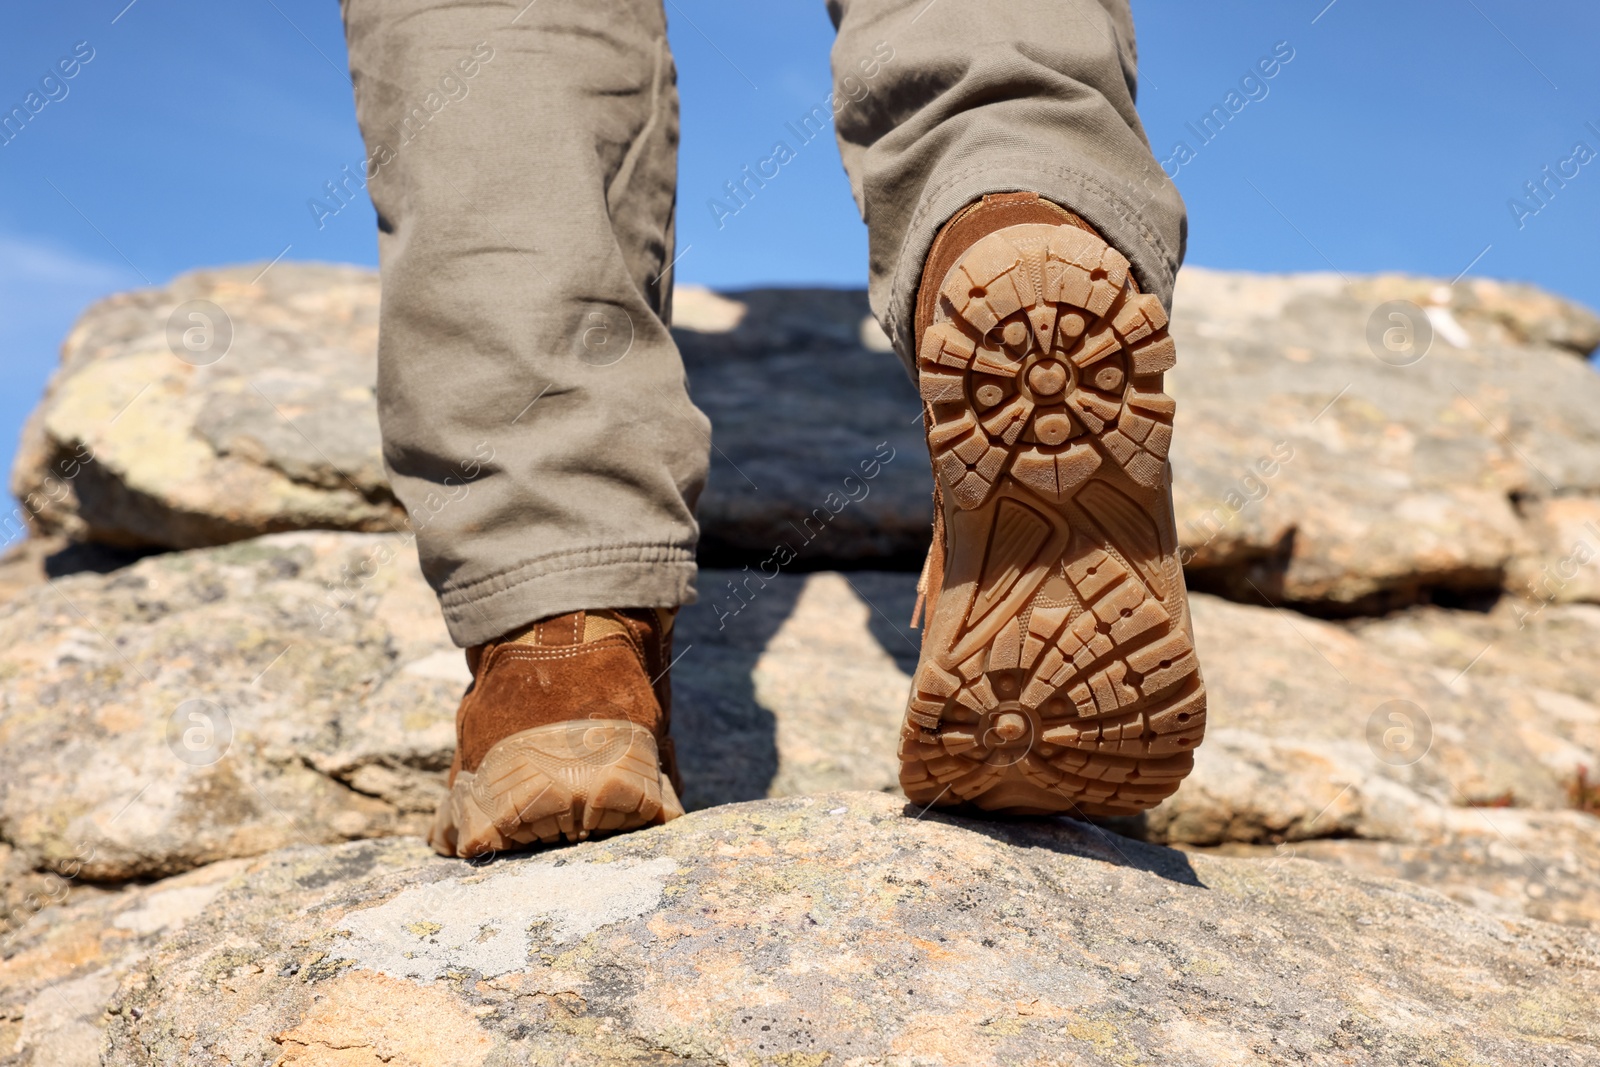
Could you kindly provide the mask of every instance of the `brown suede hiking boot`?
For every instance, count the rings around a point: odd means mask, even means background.
[[[466,652],[474,680],[463,697],[457,716],[457,749],[446,796],[440,803],[429,840],[444,855],[470,857],[531,843],[582,840],[594,835],[662,823],[683,814],[669,729],[671,612],[661,608],[578,612],[548,618]]]
[[[916,313],[917,363],[935,484],[935,537],[918,591],[928,617],[900,746],[902,787],[913,802],[1019,813],[1130,814],[1170,796],[1190,769],[1205,727],[1205,693],[1194,651],[1183,574],[1178,560],[1167,457],[1174,408],[1161,379],[1176,357],[1159,300],[1139,293],[1124,258],[1078,217],[1030,193],[991,195],[963,210],[942,229],[925,264]]]

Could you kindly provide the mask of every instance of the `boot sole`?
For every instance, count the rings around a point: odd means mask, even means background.
[[[683,808],[668,777],[662,772],[656,739],[650,730],[625,720],[584,720],[548,724],[509,735],[489,749],[474,772],[461,771],[437,810],[428,842],[442,855],[467,858],[538,843],[571,842],[666,822],[683,814]]]
[[[1160,301],[1128,286],[1128,261],[1096,236],[1072,225],[1023,223],[996,230],[973,244],[942,277],[938,305],[919,340],[919,385],[928,410],[927,435],[947,530],[944,584],[930,612],[900,746],[902,788],[913,803],[1025,814],[1077,811],[1088,815],[1123,815],[1149,808],[1174,792],[1189,770],[1205,724],[1205,691],[1195,657],[1172,511],[1167,456],[1174,406],[1161,381],[1176,356]]]

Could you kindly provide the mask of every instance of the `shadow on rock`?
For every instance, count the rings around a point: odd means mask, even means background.
[[[903,810],[909,817],[932,820],[969,830],[1011,847],[1045,849],[1059,854],[1087,858],[1117,866],[1143,871],[1174,883],[1199,888],[1209,888],[1200,881],[1186,853],[1178,850],[1144,843],[1120,836],[1090,822],[1061,816],[1007,817],[950,812],[927,811],[921,806],[908,803]]]
[[[910,622],[916,599],[917,574],[878,572],[856,572],[843,575],[857,594],[872,609],[868,624],[869,630],[882,648],[907,675],[914,675],[919,657],[922,630],[911,628]]]
[[[48,555],[43,559],[43,571],[48,578],[54,579],[85,572],[105,574],[121,569],[149,556],[162,553],[164,549],[147,547],[137,548],[123,548],[90,543],[71,542]]]
[[[672,726],[685,785],[683,801],[688,810],[764,798],[778,772],[776,721],[771,711],[758,703],[751,674],[767,643],[792,612],[802,584],[798,582],[773,582],[737,597],[727,584],[742,573],[702,570],[699,603],[682,609],[675,627]]]

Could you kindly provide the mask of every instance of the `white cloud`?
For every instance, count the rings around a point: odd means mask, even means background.
[[[85,256],[56,244],[0,233],[0,285],[35,285],[78,292],[91,291],[96,292],[140,284],[142,279],[125,264]]]

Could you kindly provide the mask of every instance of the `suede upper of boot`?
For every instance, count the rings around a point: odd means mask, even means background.
[[[670,614],[652,608],[612,611],[578,611],[546,619],[466,652],[473,678],[457,713],[457,751],[450,782],[461,771],[475,772],[489,748],[510,735],[548,724],[584,719],[628,721],[647,728],[656,736],[669,777],[677,778],[668,737],[670,706]]]

